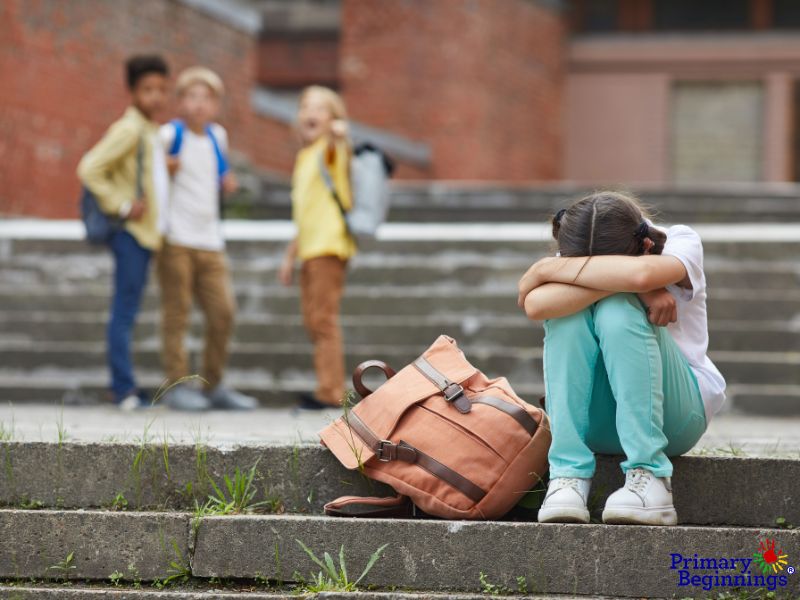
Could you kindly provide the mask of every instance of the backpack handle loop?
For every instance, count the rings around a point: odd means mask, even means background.
[[[368,360],[358,365],[354,371],[352,379],[354,387],[356,391],[362,399],[374,392],[368,388],[363,384],[362,379],[363,374],[370,368],[379,368],[386,376],[387,380],[394,376],[396,373],[391,367],[384,362],[379,360]]]

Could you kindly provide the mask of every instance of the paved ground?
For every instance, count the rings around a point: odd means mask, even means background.
[[[212,412],[197,414],[179,413],[160,408],[134,413],[123,413],[109,406],[61,407],[46,405],[0,405],[0,438],[29,441],[58,441],[60,430],[69,441],[133,441],[141,438],[147,428],[147,436],[161,440],[166,435],[170,441],[189,443],[199,439],[216,446],[262,443],[317,443],[316,432],[338,416],[339,410],[329,410],[318,413],[300,412],[287,408],[267,408],[248,413]],[[774,418],[726,413],[716,418],[694,452],[730,455],[800,457],[800,418]]]

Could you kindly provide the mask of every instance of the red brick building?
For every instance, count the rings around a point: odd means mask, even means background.
[[[272,0],[87,0],[82,2],[5,0],[0,9],[0,213],[64,217],[75,215],[78,184],[73,173],[81,155],[124,109],[126,101],[121,64],[132,52],[163,52],[175,71],[200,62],[220,72],[228,87],[222,120],[229,129],[236,156],[254,167],[287,176],[297,149],[290,125],[297,91],[306,84],[320,82],[341,89],[354,119],[356,137],[373,137],[398,159],[400,178],[553,180],[560,176],[562,61],[560,48],[563,26],[560,12],[547,3],[527,0],[414,0],[398,2],[304,0],[290,3]]]
[[[800,136],[793,125],[800,104],[796,81],[800,78],[800,3],[788,0],[463,0],[327,0],[5,0],[0,6],[0,213],[74,217],[78,185],[73,172],[80,157],[127,104],[121,64],[131,52],[163,52],[175,71],[199,62],[219,71],[229,88],[221,121],[229,128],[236,162],[285,179],[297,148],[291,128],[297,93],[306,84],[321,83],[340,89],[350,110],[355,138],[373,138],[400,162],[399,178],[450,180],[567,181],[583,184],[642,183],[657,185],[704,181],[795,181],[800,173]]]

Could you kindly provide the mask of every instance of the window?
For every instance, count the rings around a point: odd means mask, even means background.
[[[580,12],[581,29],[587,32],[606,32],[618,30],[618,15],[619,11],[618,0],[590,0],[581,3]]]
[[[800,28],[800,2],[797,0],[774,0],[773,11],[773,26],[777,29],[793,29]]]
[[[746,29],[750,28],[750,0],[653,0],[653,29],[663,31],[710,30],[725,30]]]

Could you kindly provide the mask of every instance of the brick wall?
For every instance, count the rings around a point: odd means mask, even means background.
[[[339,83],[354,119],[430,145],[434,155],[429,169],[400,164],[398,178],[547,180],[561,176],[562,23],[558,14],[533,0],[402,0],[382,2],[343,0],[338,62],[325,35],[303,54],[293,55],[297,46],[259,48],[258,39],[174,0],[2,0],[0,10],[0,213],[55,217],[76,217],[79,185],[74,172],[80,157],[124,110],[128,101],[121,67],[127,55],[157,51],[166,57],[175,73],[192,64],[204,64],[221,73],[229,91],[220,121],[229,129],[233,150],[256,166],[288,175],[298,146],[287,125],[253,113],[250,100],[252,87],[268,65],[259,52],[271,51],[273,72],[267,73],[291,87],[292,60],[299,60],[314,72],[329,73],[337,65]]]
[[[300,88],[312,84],[324,85],[335,88],[339,86],[338,71],[339,30],[332,31],[317,31],[299,34],[293,34],[289,32],[269,32],[262,35],[259,45],[259,56],[257,74],[258,82],[266,86],[276,88]]]
[[[76,3],[58,0],[4,0],[0,5],[0,177],[0,214],[22,214],[51,217],[76,217],[79,186],[74,173],[81,155],[100,137],[108,125],[122,113],[128,103],[121,64],[130,53],[155,51],[164,54],[174,71],[201,62],[222,74],[229,91],[220,121],[229,129],[233,148],[248,157],[259,166],[288,173],[296,151],[295,141],[285,125],[254,115],[250,107],[250,92],[255,73],[256,41],[251,35],[227,26],[177,2],[170,0],[85,0]]]
[[[349,111],[355,119],[430,143],[433,151],[432,179],[457,179],[551,180],[561,176],[561,126],[563,25],[558,13],[532,0],[407,0],[388,2],[365,2],[361,0],[342,0],[342,44],[340,50],[340,76]]]

